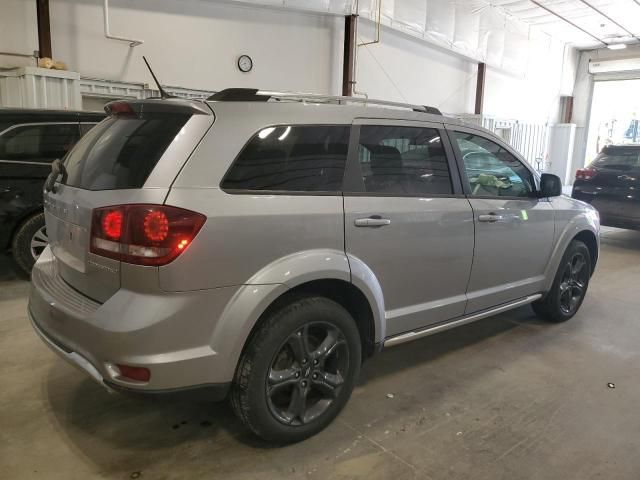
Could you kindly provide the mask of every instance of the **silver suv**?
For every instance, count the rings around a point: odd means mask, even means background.
[[[349,399],[362,361],[381,349],[413,340],[529,303],[538,314],[555,322],[570,319],[580,307],[599,254],[598,215],[592,207],[561,194],[558,177],[538,174],[515,151],[490,132],[438,114],[431,108],[348,98],[284,94],[235,89],[220,92],[204,102],[173,99],[117,102],[107,105],[108,118],[92,129],[54,169],[45,186],[46,223],[51,243],[34,266],[29,311],[34,328],[47,345],[109,390],[154,394],[197,390],[213,399],[228,397],[241,420],[256,434],[275,443],[297,441],[317,433],[334,419]]]

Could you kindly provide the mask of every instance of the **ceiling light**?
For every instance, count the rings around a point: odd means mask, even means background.
[[[628,46],[627,45],[623,43],[620,43],[616,44],[609,44],[608,43],[607,48],[613,50],[619,50],[624,49]]]

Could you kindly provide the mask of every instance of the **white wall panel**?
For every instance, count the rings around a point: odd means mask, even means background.
[[[480,50],[480,20],[482,10],[489,8],[483,1],[468,1],[462,2],[450,2],[455,4],[455,25],[453,39],[453,47],[460,52],[466,52],[465,54],[471,57],[476,58],[482,56],[482,50]]]
[[[394,10],[393,25],[401,31],[405,31],[418,36],[423,36],[426,28],[427,4],[424,0],[398,0],[394,2]]]
[[[484,60],[487,64],[501,67],[504,53],[504,49],[506,34],[505,28],[506,18],[500,14],[497,10],[489,8],[484,10],[480,13],[480,51],[484,52]]]
[[[427,9],[426,30],[423,38],[445,46],[451,46],[455,32],[455,3],[448,0],[430,0]]]
[[[505,24],[505,34],[503,55],[501,67],[505,70],[514,74],[524,76],[526,72],[529,52],[529,41],[528,39],[529,27],[523,23],[512,19],[507,18]]]
[[[38,49],[37,25],[36,20],[36,2],[21,0],[0,0],[0,52],[5,52],[24,55],[33,55],[34,50]],[[34,66],[36,61],[32,58],[0,54],[0,67],[27,66]]]
[[[468,112],[473,110],[476,64],[462,57],[453,55],[440,48],[434,47],[393,29],[383,27],[380,43],[359,48],[357,64],[357,89],[366,92],[370,97],[435,106],[446,112]],[[370,40],[374,34],[374,25],[370,22],[362,22],[359,29],[363,40]]]
[[[540,36],[540,30],[506,14],[504,10],[496,7],[486,0],[383,0],[383,23],[402,31],[477,61],[481,61],[516,75],[524,76],[527,70],[528,52],[539,39],[544,43]],[[377,18],[377,0],[363,0],[358,5],[360,17],[373,21]]]
[[[51,0],[51,25],[54,56],[66,62],[70,69],[91,77],[130,82],[153,82],[141,58],[145,54],[164,84],[204,90],[217,90],[232,86],[295,90],[324,93],[338,93],[339,72],[333,71],[333,59],[341,54],[342,47],[339,33],[344,27],[344,22],[338,17],[286,11],[281,9],[256,8],[196,0],[111,0],[110,5],[110,25],[113,34],[143,39],[145,44],[132,48],[127,43],[104,38],[102,0]],[[236,66],[237,57],[242,54],[249,54],[255,63],[253,71],[245,75]]]

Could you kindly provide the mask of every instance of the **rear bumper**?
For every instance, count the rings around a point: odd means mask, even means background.
[[[122,288],[103,304],[91,300],[69,286],[58,274],[55,259],[47,247],[34,267],[32,274],[32,288],[29,300],[29,314],[35,331],[50,348],[61,357],[110,390],[155,394],[202,390],[210,392],[210,398],[219,398],[228,391],[230,364],[229,359],[215,351],[211,345],[212,335],[217,321],[228,302],[238,289],[233,287],[179,293],[159,292],[136,293]],[[152,374],[148,382],[135,381],[122,376],[117,365],[148,368]]]
[[[30,310],[28,313],[33,329],[45,344],[62,359],[87,374],[110,393],[116,393],[133,396],[158,397],[169,397],[173,399],[183,399],[210,401],[220,401],[225,399],[231,386],[231,382],[160,390],[144,390],[128,387],[105,378],[101,374],[87,359],[78,354],[59,344],[42,331],[34,321]]]

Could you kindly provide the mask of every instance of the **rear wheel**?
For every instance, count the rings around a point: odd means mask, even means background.
[[[550,290],[544,298],[532,304],[534,311],[540,316],[550,321],[559,322],[565,321],[573,317],[580,307],[586,294],[591,274],[591,260],[589,250],[583,242],[574,239],[568,247],[562,259]]]
[[[12,255],[16,264],[23,273],[28,276],[37,259],[46,247],[48,243],[44,213],[39,213],[30,217],[21,224],[14,235],[12,242]]]
[[[307,297],[295,301],[270,315],[252,337],[240,360],[230,398],[232,406],[239,417],[254,433],[266,440],[279,443],[290,443],[305,439],[324,429],[339,413],[350,396],[359,371],[361,355],[361,346],[358,330],[352,317],[343,307],[331,300],[319,297]]]

